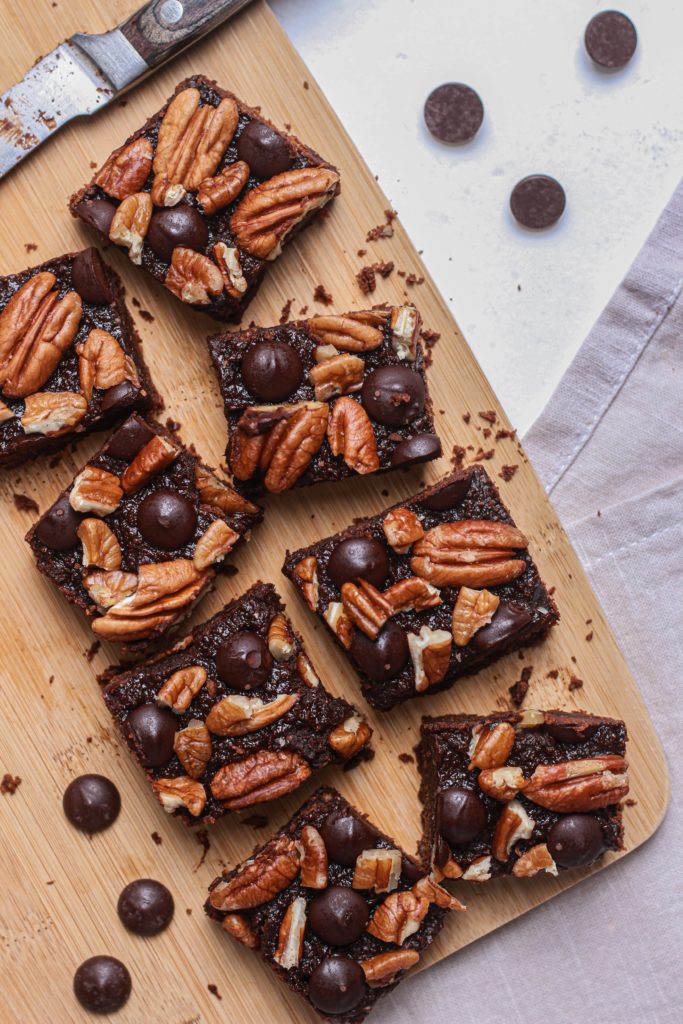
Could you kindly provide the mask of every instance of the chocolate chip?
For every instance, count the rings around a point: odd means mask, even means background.
[[[603,68],[612,69],[623,68],[631,59],[637,47],[637,33],[633,22],[623,13],[613,10],[597,13],[587,25],[584,37],[586,50],[594,62]]]
[[[146,240],[154,252],[160,259],[170,263],[174,247],[184,247],[203,252],[207,245],[209,236],[206,222],[194,207],[185,204],[181,204],[173,207],[156,210],[151,218]]]
[[[73,286],[82,299],[89,303],[100,305],[112,302],[112,296],[104,264],[97,249],[91,247],[77,254],[72,262],[72,282]]]
[[[219,646],[215,658],[217,670],[221,679],[230,686],[236,689],[253,690],[263,685],[269,678],[273,663],[272,658],[264,641],[260,636],[252,632],[240,632]]]
[[[482,123],[484,115],[484,107],[478,94],[468,85],[461,83],[446,83],[433,90],[426,100],[424,108],[424,116],[427,127],[432,135],[440,141],[451,144],[468,141],[476,135]]]
[[[72,780],[63,794],[63,809],[67,818],[76,828],[89,833],[98,832],[110,826],[116,819],[120,811],[121,801],[118,789],[108,778],[98,774],[84,774]]]
[[[510,196],[510,208],[516,220],[525,227],[532,229],[543,229],[551,226],[559,220],[565,208],[566,200],[564,189],[557,180],[547,175],[535,174],[525,177],[516,184]]]
[[[167,887],[156,880],[144,878],[129,883],[120,894],[117,905],[117,912],[123,924],[128,930],[141,935],[154,935],[164,930],[170,923],[174,914],[174,901],[171,893]]]
[[[243,357],[241,363],[241,372],[245,385],[256,398],[269,402],[275,402],[283,400],[295,392],[301,382],[304,370],[301,358],[292,346],[273,339],[257,342]]]
[[[140,392],[131,381],[126,380],[108,389],[103,394],[101,402],[101,411],[103,415],[110,414],[119,414],[132,407],[139,400]]]
[[[388,622],[373,641],[358,629],[353,629],[350,652],[360,669],[374,682],[384,682],[398,675],[408,662],[409,652],[406,631],[395,622]]]
[[[488,651],[506,642],[515,634],[527,626],[532,621],[532,614],[529,610],[511,602],[501,602],[490,623],[478,631],[471,642],[474,648],[480,651]]]
[[[472,479],[472,475],[465,475],[440,488],[420,502],[425,508],[435,511],[445,511],[457,507],[465,498],[469,490]]]
[[[450,848],[442,836],[437,835],[435,843],[434,856],[434,862],[438,868],[442,868],[447,864],[451,857],[451,852]]]
[[[411,423],[423,412],[425,401],[425,391],[423,379],[416,371],[400,366],[382,366],[372,371],[366,376],[361,392],[361,401],[368,414],[376,421],[386,426],[397,427]]]
[[[355,580],[360,577],[366,580],[379,589],[383,587],[389,572],[389,563],[386,547],[375,538],[361,536],[345,538],[333,550],[327,563],[327,571],[334,584],[339,588],[346,582]]]
[[[408,881],[413,884],[424,877],[425,871],[410,858],[404,854],[401,861],[401,875]]]
[[[84,961],[74,973],[73,987],[76,998],[85,1009],[95,1013],[111,1013],[120,1009],[127,1001],[131,993],[132,985],[130,973],[122,962],[112,956],[100,955]]]
[[[585,866],[592,863],[605,851],[605,847],[602,829],[597,819],[587,814],[574,814],[561,817],[550,829],[547,843],[549,852],[556,863],[565,868]]]
[[[344,955],[332,955],[324,958],[313,971],[309,979],[308,996],[315,1007],[324,1013],[334,1015],[349,1013],[361,1003],[368,993],[363,970],[357,962]]]
[[[369,909],[366,900],[357,892],[351,888],[333,885],[314,897],[308,905],[308,923],[317,936],[330,945],[335,946],[346,946],[357,940],[364,932],[369,916]]]
[[[69,503],[68,496],[64,495],[58,499],[39,521],[36,527],[35,536],[41,543],[53,550],[64,551],[75,547],[78,542],[77,530],[82,520],[82,516],[75,511]]]
[[[197,523],[197,514],[193,503],[187,496],[167,488],[163,488],[150,492],[140,503],[137,518],[138,527],[143,537],[154,546],[167,550],[183,547],[193,538]]]
[[[237,156],[248,164],[251,172],[259,178],[267,179],[288,169],[293,158],[285,138],[268,125],[255,120],[248,123],[242,132],[237,142]]]
[[[146,767],[159,767],[169,761],[174,753],[174,746],[177,724],[174,714],[168,710],[149,703],[138,706],[128,716],[127,722],[132,732],[141,763]]]
[[[108,237],[111,223],[117,208],[112,202],[102,199],[83,200],[75,209],[76,214],[86,223]]]
[[[547,732],[557,741],[564,744],[575,744],[591,738],[597,732],[598,724],[584,726],[577,724],[553,724],[547,726]]]
[[[113,433],[106,447],[106,454],[114,458],[130,462],[147,443],[155,436],[153,431],[143,420],[136,416],[131,416]],[[113,391],[117,389],[109,389]]]
[[[394,450],[391,457],[391,466],[396,467],[416,464],[425,462],[441,455],[441,443],[437,435],[428,433],[420,433],[404,440],[399,443]]]
[[[376,835],[364,821],[354,815],[338,811],[330,813],[323,823],[320,830],[329,859],[343,866],[350,867],[354,866],[359,855],[364,849],[373,848],[376,844]]]
[[[482,831],[486,824],[486,810],[480,797],[472,791],[458,786],[452,786],[438,793],[437,804],[437,819],[439,833],[453,846],[463,846],[473,841]]]

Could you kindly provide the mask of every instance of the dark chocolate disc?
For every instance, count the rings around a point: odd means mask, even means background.
[[[557,741],[564,744],[577,744],[590,738],[597,732],[598,724],[584,726],[580,726],[569,724],[553,724],[546,727],[548,733]]]
[[[142,420],[135,416],[131,416],[113,433],[106,447],[106,453],[111,457],[131,462],[142,448],[146,444],[155,436],[153,430]],[[105,397],[111,392],[105,392]],[[109,391],[117,390],[114,388]]]
[[[263,685],[269,678],[273,664],[272,657],[264,641],[258,634],[251,632],[240,632],[220,645],[215,657],[217,670],[221,679],[231,687],[236,689],[253,690]]]
[[[351,944],[363,934],[369,918],[369,909],[366,900],[353,888],[338,886],[329,886],[311,900],[308,906],[308,924],[320,939],[332,946],[345,946]]]
[[[397,624],[390,621],[382,629],[374,641],[357,629],[353,629],[350,651],[359,668],[374,682],[385,682],[399,674],[408,662],[409,652],[407,637],[405,630]]]
[[[361,1003],[369,992],[363,970],[356,961],[341,955],[332,955],[324,958],[313,971],[309,979],[308,997],[316,1008],[326,1014],[335,1015],[350,1013]]]
[[[386,581],[389,571],[388,555],[385,545],[373,537],[348,537],[339,543],[333,550],[328,561],[327,571],[334,584],[339,588],[346,582],[363,578],[380,590]]]
[[[453,846],[463,846],[473,841],[482,831],[486,824],[486,810],[480,797],[473,791],[457,786],[452,786],[438,793],[437,804],[437,820],[439,833]]]
[[[472,479],[472,475],[466,475],[455,480],[428,497],[422,500],[421,503],[425,508],[435,511],[444,511],[455,508],[463,501],[469,490]]]
[[[596,64],[607,69],[623,68],[631,59],[637,47],[637,33],[633,22],[624,14],[615,10],[608,10],[596,14],[587,25],[584,37],[585,46],[589,55]]]
[[[146,767],[160,767],[170,760],[174,753],[174,744],[177,726],[176,718],[171,711],[153,704],[142,704],[129,713],[127,721],[133,735],[141,762]]]
[[[347,812],[333,811],[325,820],[320,829],[329,859],[343,866],[350,867],[354,866],[359,855],[364,849],[375,848],[377,836],[363,820]]]
[[[501,602],[490,623],[476,632],[471,642],[474,648],[481,651],[487,651],[506,642],[515,634],[527,626],[533,620],[531,611],[511,602]]]
[[[248,123],[242,132],[237,142],[237,153],[239,158],[247,163],[252,174],[263,179],[268,179],[288,169],[293,158],[286,139],[267,124],[255,120]]]
[[[418,464],[428,461],[441,455],[441,443],[437,435],[428,433],[421,433],[401,441],[392,452],[391,461],[391,467],[397,467]]]
[[[245,385],[256,398],[265,402],[278,402],[287,398],[297,390],[303,377],[304,370],[301,358],[291,345],[272,339],[258,341],[244,356],[241,362],[241,372]]]
[[[140,532],[147,541],[157,547],[167,550],[183,547],[193,538],[197,523],[197,515],[193,502],[186,496],[166,487],[150,492],[141,502],[138,511],[137,521]]]
[[[427,98],[424,108],[424,116],[427,127],[432,135],[440,141],[451,144],[469,141],[476,135],[482,123],[484,115],[484,107],[479,95],[468,85],[461,83],[446,83],[434,89]]]
[[[68,550],[76,546],[78,542],[77,530],[82,520],[82,516],[71,507],[67,496],[61,496],[39,521],[36,527],[35,534],[36,539],[53,550]]]
[[[116,205],[104,199],[83,200],[76,208],[77,215],[86,223],[108,237],[112,220],[116,211]]]
[[[562,185],[555,179],[547,175],[533,174],[519,181],[515,186],[510,197],[510,208],[515,218],[522,226],[532,229],[542,229],[550,227],[559,220],[565,210],[566,198]]]
[[[82,299],[89,303],[101,305],[111,302],[112,296],[104,264],[97,249],[91,247],[77,254],[73,260],[72,269],[72,282],[73,286]]]
[[[135,405],[139,398],[141,392],[131,381],[125,380],[123,382],[108,389],[103,393],[101,403],[101,411],[103,415],[111,414],[113,415],[120,414]]]
[[[153,879],[143,878],[131,882],[121,891],[117,905],[117,912],[122,922],[127,929],[137,934],[146,935],[154,935],[164,930],[170,923],[174,914],[174,901],[171,893],[165,885]]]
[[[413,422],[423,412],[425,401],[425,391],[423,379],[416,371],[403,366],[391,365],[377,368],[369,373],[365,378],[361,392],[361,401],[368,414],[377,422],[390,427],[399,427]]]
[[[585,866],[592,863],[605,851],[605,847],[602,829],[597,819],[587,814],[563,815],[549,830],[547,843],[549,852],[556,863],[565,868]]]
[[[127,1001],[131,993],[132,985],[130,973],[122,962],[112,956],[100,955],[88,959],[79,966],[74,975],[73,987],[76,998],[85,1009],[94,1013],[112,1013],[120,1009]]]
[[[90,833],[100,831],[110,826],[116,819],[120,811],[121,801],[118,789],[108,778],[98,774],[84,774],[72,780],[63,794],[63,810],[71,824],[83,831]]]
[[[146,237],[146,241],[159,258],[170,263],[174,247],[184,247],[199,251],[205,250],[209,237],[207,223],[195,208],[186,204],[181,204],[173,207],[158,209],[152,215]]]

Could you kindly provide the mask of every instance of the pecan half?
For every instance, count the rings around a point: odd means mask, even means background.
[[[118,207],[111,222],[109,230],[109,239],[116,244],[127,249],[129,257],[134,264],[141,265],[143,244],[149,227],[153,208],[152,200],[149,194],[144,192],[138,192],[127,197]]]
[[[260,698],[241,695],[230,695],[223,698],[212,707],[206,719],[207,727],[215,734],[221,736],[240,736],[250,734],[266,727],[283,717],[298,702],[299,694],[282,694],[265,704]]]
[[[99,518],[85,518],[79,525],[77,529],[77,535],[83,546],[83,556],[82,561],[84,566],[94,566],[107,570],[116,570],[120,569],[122,558],[121,548],[118,539],[108,525]]]
[[[223,242],[217,242],[213,249],[214,257],[223,277],[225,287],[229,294],[238,299],[247,291],[248,283],[243,274],[238,251],[236,247],[229,247]]]
[[[153,167],[155,175],[151,196],[157,205],[172,206],[177,204],[188,191],[196,191],[205,180],[214,174],[232,139],[238,122],[238,108],[233,98],[225,98],[215,107],[209,104],[200,107],[201,98],[198,89],[188,88],[177,94],[169,105],[160,126]]]
[[[315,556],[311,555],[304,558],[298,562],[294,569],[294,575],[300,582],[301,589],[308,605],[313,612],[317,609],[319,597],[319,586],[317,572],[317,562]]]
[[[516,877],[531,877],[543,870],[557,877],[558,869],[545,843],[535,845],[519,857],[512,867],[512,874]]]
[[[301,868],[300,881],[303,886],[315,889],[326,889],[328,882],[328,858],[324,841],[319,831],[311,825],[306,825],[302,830],[300,840],[297,845],[301,858]]]
[[[92,329],[85,341],[75,347],[79,357],[79,376],[81,392],[89,402],[92,398],[93,388],[108,389],[129,380],[138,386],[139,380],[135,366],[131,358],[127,356],[120,344],[110,333],[99,329]]]
[[[60,300],[57,289],[53,290],[56,280],[55,275],[49,272],[41,272],[28,280],[12,297],[0,314],[0,384],[3,394],[9,397],[24,397],[38,392],[51,375],[76,336],[82,315],[81,297],[74,291],[67,292]]]
[[[520,802],[514,799],[505,806],[497,822],[492,843],[492,852],[494,857],[501,862],[507,861],[513,846],[517,841],[529,839],[534,831],[535,823]]]
[[[349,352],[366,352],[378,348],[383,342],[384,332],[375,325],[360,318],[362,314],[349,313],[344,315],[324,315],[311,317],[307,323],[308,330],[321,345],[331,345],[337,350]]]
[[[140,136],[121,149],[113,152],[95,176],[94,181],[106,194],[122,201],[132,194],[140,191],[145,183],[152,168],[153,147],[150,140]]]
[[[371,638],[375,639],[392,613],[392,607],[380,592],[367,580],[359,579],[357,583],[349,581],[343,584],[341,588],[341,597],[345,612],[355,625]]]
[[[207,671],[201,666],[190,666],[176,671],[164,682],[157,694],[156,701],[160,706],[168,707],[175,712],[180,714],[187,710],[195,696],[199,693],[207,679]]]
[[[189,248],[179,246],[173,249],[170,265],[164,281],[165,287],[187,304],[200,305],[210,304],[211,296],[219,296],[224,290],[223,276],[218,266],[206,256]]]
[[[197,198],[202,207],[205,214],[211,215],[227,206],[235,200],[246,184],[249,178],[249,166],[243,161],[238,161],[225,167],[218,175],[207,177],[199,183],[197,190]]]
[[[85,416],[87,409],[86,399],[80,394],[68,391],[64,392],[40,392],[26,396],[24,404],[24,411],[20,420],[22,427],[27,434],[38,433],[45,435],[55,435],[73,430]]]
[[[233,913],[225,916],[221,922],[222,928],[238,941],[249,948],[256,950],[260,947],[260,942],[258,936],[252,930],[247,922],[241,915]]]
[[[227,810],[236,810],[279,797],[295,789],[311,775],[311,769],[307,761],[295,753],[282,751],[278,752],[262,750],[248,756],[242,761],[223,766],[216,774],[211,783],[211,791],[215,798],[222,801]]]
[[[87,465],[76,477],[71,491],[69,495],[69,503],[75,511],[83,513],[93,512],[98,515],[105,516],[116,510],[123,496],[123,492],[118,477],[98,467]]]
[[[303,404],[284,422],[284,428],[269,462],[264,481],[266,489],[272,493],[279,493],[290,488],[306,470],[322,444],[327,426],[329,409],[327,405],[322,403],[308,402]]]
[[[327,435],[332,454],[336,456],[342,455],[345,463],[353,471],[363,475],[375,472],[379,469],[379,459],[373,426],[365,408],[349,396],[336,399],[329,420]]]
[[[397,357],[402,360],[415,360],[417,352],[417,340],[420,324],[420,318],[416,308],[409,306],[402,306],[392,308],[390,321],[391,335],[391,343]]]
[[[331,356],[309,369],[309,377],[314,387],[315,398],[319,401],[327,401],[339,395],[346,395],[361,388],[365,367],[364,361],[357,356],[346,353]]]
[[[332,199],[338,189],[339,175],[330,169],[322,167],[305,167],[286,171],[271,178],[249,191],[239,204],[230,221],[231,232],[237,245],[251,254],[263,259],[272,260],[278,256],[289,233],[306,217]]]
[[[420,634],[408,632],[407,637],[410,654],[415,676],[415,684],[417,692],[421,692],[442,681],[448,670],[452,645],[452,635],[443,629],[433,630],[425,625],[420,628]]]
[[[214,520],[197,541],[193,558],[194,565],[198,570],[202,570],[222,560],[239,539],[240,535],[222,520]]]
[[[390,894],[377,908],[367,928],[369,933],[382,941],[398,945],[402,945],[406,939],[417,931],[429,911],[430,900],[423,896],[418,896],[413,892],[409,890]]]
[[[149,482],[153,477],[171,464],[179,454],[179,448],[161,435],[154,435],[136,455],[124,472],[121,481],[123,491],[127,494],[132,494]]]
[[[356,859],[352,884],[352,888],[361,890],[372,889],[377,893],[392,892],[397,886],[401,875],[402,855],[398,849],[378,849],[364,849]]]
[[[170,813],[184,806],[193,817],[198,817],[202,812],[206,804],[206,794],[203,784],[186,776],[181,776],[173,779],[161,778],[153,781],[152,786],[165,811]]]
[[[490,622],[500,603],[500,598],[487,590],[477,590],[462,586],[459,591],[452,615],[452,629],[454,641],[458,647],[466,646],[478,630]]]
[[[293,655],[295,648],[295,642],[285,617],[282,613],[277,613],[270,622],[268,629],[267,637],[268,649],[273,658],[278,662],[283,662],[289,660]]]
[[[329,627],[335,634],[346,649],[350,648],[352,637],[352,622],[346,613],[342,602],[330,602],[325,609],[323,616]]]
[[[597,757],[564,762],[558,764],[537,766],[524,792],[525,797],[538,805],[553,811],[563,813],[576,813],[587,812],[616,803],[628,794],[629,788],[626,762],[623,757],[616,755],[602,755]]]
[[[441,603],[441,597],[438,589],[419,577],[407,577],[386,589],[383,593],[384,598],[388,601],[392,609],[392,616],[404,611],[413,610],[421,611],[431,607],[435,607]]]
[[[516,528],[504,523],[482,520],[464,520],[439,525],[431,529],[414,545],[411,565],[412,571],[438,586],[472,586],[480,588],[510,582],[526,570],[526,561],[512,557],[516,549],[525,549],[528,543],[526,537]]]
[[[174,751],[188,776],[194,779],[200,779],[205,772],[211,757],[212,749],[211,737],[205,724],[201,720],[192,719],[186,727],[176,733],[174,741]]]
[[[358,715],[353,715],[346,719],[332,730],[328,737],[328,743],[340,756],[347,760],[357,754],[369,741],[372,735],[372,731],[368,724]]]
[[[135,574],[114,570],[108,571],[90,572],[83,579],[83,586],[93,602],[100,608],[109,608],[134,592],[138,584],[138,579]]]
[[[491,797],[503,803],[513,800],[516,795],[526,787],[528,781],[524,778],[522,769],[518,767],[505,766],[503,767],[481,770],[477,780],[479,787]]]
[[[196,600],[214,576],[210,570],[199,573],[188,559],[179,559],[169,562],[153,563],[140,566],[138,573],[138,586],[134,593],[110,607],[104,616],[93,621],[92,628],[97,635],[113,640],[127,641],[147,638],[160,628],[175,620],[180,612]]]
[[[209,894],[209,902],[212,907],[221,912],[232,912],[250,909],[260,906],[272,900],[293,882],[299,871],[299,854],[293,840],[286,837],[280,837],[265,848],[254,858],[249,860],[229,879],[218,883]]]
[[[195,464],[195,482],[202,503],[213,507],[226,514],[242,513],[253,514],[258,512],[258,508],[240,495],[226,483],[220,480],[211,472],[199,464]]]
[[[299,965],[303,949],[304,935],[306,924],[307,903],[305,897],[299,896],[294,899],[287,909],[281,923],[278,936],[278,943],[273,958],[283,969],[290,969]]]
[[[497,768],[504,765],[511,752],[515,739],[515,730],[509,722],[499,722],[486,725],[482,728],[474,727],[470,748],[470,757],[469,770],[475,768],[486,769]]]
[[[412,544],[424,537],[424,530],[421,522],[415,513],[404,507],[391,510],[385,517],[382,524],[384,534],[390,546],[399,554],[406,554]]]
[[[360,962],[367,983],[371,988],[387,986],[393,983],[399,973],[408,969],[413,966],[419,961],[420,955],[416,950],[408,949],[398,949],[380,954]]]

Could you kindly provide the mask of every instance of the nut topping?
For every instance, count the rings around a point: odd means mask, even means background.
[[[239,204],[230,221],[231,232],[237,245],[251,254],[262,259],[273,260],[278,256],[289,233],[307,216],[327,203],[337,191],[339,176],[335,171],[322,167],[306,167],[286,171],[271,178],[249,191]]]
[[[506,862],[515,843],[521,840],[528,840],[533,834],[535,823],[520,802],[514,799],[505,806],[498,820],[492,842],[492,852],[494,857],[501,862]]]
[[[229,880],[219,882],[209,895],[209,902],[212,907],[221,912],[231,912],[245,910],[260,906],[270,901],[293,882],[299,871],[299,854],[293,841],[285,837],[281,837],[270,844],[253,859],[246,862]]]
[[[93,602],[100,608],[108,608],[116,604],[124,598],[134,593],[138,584],[138,579],[136,575],[131,573],[115,570],[111,571],[90,572],[83,578],[83,586]]]
[[[179,246],[173,249],[170,265],[164,281],[165,287],[187,304],[200,305],[210,304],[211,296],[219,296],[224,290],[223,276],[220,269],[214,262],[204,255],[189,248]]]
[[[314,386],[314,393],[317,401],[327,401],[339,395],[345,395],[359,390],[362,384],[365,367],[364,361],[360,358],[348,353],[334,355],[320,362],[309,369],[309,377]]]
[[[418,577],[408,577],[392,585],[384,591],[383,596],[391,606],[393,616],[404,611],[414,610],[421,611],[431,607],[435,607],[441,603],[440,590]]]
[[[332,346],[337,350],[349,352],[366,352],[376,349],[382,344],[384,335],[382,330],[360,318],[360,314],[350,313],[342,316],[328,315],[314,316],[308,320],[308,329],[315,339],[323,346],[328,345]]]
[[[89,402],[92,398],[93,388],[107,389],[120,384],[125,380],[131,380],[137,387],[139,380],[134,363],[126,354],[117,340],[108,332],[98,329],[93,329],[85,341],[76,347],[79,358],[79,376],[81,392]]]
[[[415,308],[410,306],[393,307],[390,324],[392,334],[391,339],[392,346],[398,358],[402,360],[415,360],[417,352],[417,337],[420,324],[420,318]]]
[[[413,892],[409,890],[390,894],[376,910],[367,928],[368,933],[384,942],[402,945],[407,938],[418,930],[430,907],[430,900],[423,896],[418,896]]]
[[[206,724],[210,731],[219,736],[240,736],[250,734],[266,727],[283,717],[297,702],[299,694],[282,694],[266,704],[260,698],[241,695],[230,695],[223,698],[212,707],[206,719]]]
[[[328,737],[328,743],[338,754],[346,760],[356,755],[368,742],[372,734],[372,730],[365,721],[357,715],[353,715],[332,730]]]
[[[156,701],[160,706],[169,708],[179,714],[185,712],[202,688],[207,678],[207,671],[202,666],[192,666],[175,671],[164,683],[157,694]]]
[[[303,654],[299,654],[297,658],[296,665],[297,672],[304,683],[309,688],[316,688],[320,685],[320,681],[307,657]]]
[[[379,459],[374,431],[369,417],[363,406],[348,396],[336,400],[329,418],[327,436],[333,456],[342,455],[345,463],[353,471],[363,475],[377,471],[379,467]],[[326,364],[321,364],[321,368],[330,363]]]
[[[408,644],[415,675],[415,684],[417,692],[421,692],[442,681],[448,670],[452,645],[452,635],[443,629],[433,630],[426,625],[421,627],[419,634],[407,633]]]
[[[492,858],[489,854],[475,859],[464,872],[461,877],[465,881],[484,882],[489,880],[491,877]]]
[[[462,647],[466,646],[478,630],[490,622],[500,603],[500,598],[487,590],[476,590],[462,585],[459,591],[452,615],[452,627],[453,637],[457,646]]]
[[[7,404],[0,399],[0,424],[7,422],[14,418],[14,414],[10,408],[6,405]]]
[[[199,573],[189,559],[180,559],[169,562],[152,563],[140,566],[138,573],[138,586],[134,593],[110,607],[104,616],[92,622],[93,632],[107,639],[122,641],[145,639],[177,618],[178,614],[197,599],[213,577],[213,573],[209,570]]]
[[[207,727],[201,720],[192,719],[185,728],[176,733],[174,743],[174,751],[188,776],[195,779],[200,779],[205,772],[211,757],[212,749],[212,741]]]
[[[512,867],[512,874],[516,877],[531,877],[541,871],[545,871],[555,876],[558,876],[558,869],[545,843],[538,844],[522,854]]]
[[[68,391],[64,392],[38,392],[25,398],[23,414],[20,421],[25,433],[39,433],[45,435],[57,435],[74,429],[85,416],[87,409],[86,399],[80,394]],[[2,402],[0,404],[10,414],[3,419],[11,419],[13,414]],[[4,421],[0,416],[0,422]]]
[[[234,489],[197,463],[195,469],[195,484],[199,492],[200,498],[202,503],[213,507],[226,514],[241,513],[252,514],[258,511],[257,507],[237,493]]]
[[[311,775],[311,768],[303,758],[293,752],[277,752],[261,750],[241,761],[223,766],[216,774],[211,783],[211,790],[214,797],[222,801],[227,810],[236,810],[279,797],[295,789]]]
[[[481,770],[477,780],[480,788],[490,796],[502,803],[506,803],[514,799],[518,792],[522,791],[527,784],[521,768],[508,766]]]
[[[525,790],[525,796],[534,803],[553,811],[564,813],[580,813],[590,811],[616,803],[628,794],[629,786],[625,759],[617,755],[604,755],[594,758],[581,759],[550,765],[538,765]]]
[[[289,660],[293,655],[295,648],[295,642],[290,630],[285,616],[281,613],[277,613],[271,621],[268,628],[267,640],[269,652],[276,662],[283,662]]]
[[[508,524],[491,521],[464,520],[439,525],[431,529],[414,545],[411,566],[413,572],[438,586],[473,586],[478,588],[507,583],[521,575],[526,568],[526,561],[512,557],[514,550],[527,547],[528,541],[520,531]]]
[[[330,602],[327,606],[323,614],[324,619],[346,649],[350,649],[352,634],[352,624],[350,619],[346,613],[342,602]]]
[[[302,592],[309,607],[312,611],[316,611],[319,597],[319,587],[317,573],[317,562],[315,556],[310,555],[299,561],[295,567],[294,574],[298,580],[302,581]]]
[[[150,140],[140,136],[121,149],[112,153],[94,178],[94,182],[107,194],[119,200],[123,200],[132,194],[140,191],[147,180],[152,167],[153,148]]]
[[[366,849],[357,857],[352,882],[352,888],[362,890],[371,889],[378,893],[393,891],[397,887],[401,874],[402,855],[400,851],[395,849],[378,849]]]
[[[123,496],[123,492],[118,478],[113,474],[92,465],[87,465],[76,477],[71,491],[69,495],[69,503],[75,511],[83,513],[92,512],[101,516],[106,516],[116,510]]]
[[[419,961],[420,956],[416,950],[408,949],[398,949],[377,955],[361,962],[360,965],[363,969],[367,983],[371,988],[387,986],[395,981],[398,973],[407,970]]]
[[[77,536],[81,541],[83,549],[83,563],[85,567],[94,566],[107,570],[116,570],[120,569],[122,558],[121,548],[118,539],[108,525],[100,519],[94,518],[87,518],[80,523],[77,530]]]
[[[297,845],[301,858],[301,868],[300,881],[303,886],[315,889],[326,889],[328,882],[328,858],[324,841],[319,831],[311,825],[306,825],[302,830],[300,841]]]
[[[214,520],[209,526],[201,537],[197,541],[193,558],[193,563],[198,570],[202,570],[222,560],[239,539],[240,535],[222,520]]]
[[[420,879],[413,885],[412,890],[418,897],[425,897],[429,902],[434,904],[443,909],[462,911],[466,909],[462,903],[450,894],[447,890],[437,883],[436,878],[433,873],[429,876],[425,876]]]
[[[399,554],[406,554],[413,543],[421,539],[424,535],[424,530],[420,521],[416,514],[404,506],[390,511],[384,518],[382,526],[387,542]]]
[[[202,812],[206,804],[206,793],[202,784],[186,775],[171,779],[161,778],[153,781],[152,786],[165,811],[171,813],[181,807],[185,807],[193,817],[198,817]]]
[[[223,242],[218,242],[214,247],[213,252],[218,266],[223,276],[225,287],[229,294],[238,299],[247,291],[248,283],[243,274],[237,248],[229,247]]]
[[[238,941],[249,948],[256,950],[260,947],[259,937],[253,932],[244,918],[238,914],[227,914],[222,921],[222,928]]]
[[[345,612],[355,625],[368,636],[375,639],[392,613],[392,607],[380,592],[366,580],[360,578],[357,584],[349,581],[341,585],[341,597]]]
[[[298,966],[302,955],[306,920],[307,901],[304,897],[299,896],[293,900],[287,909],[280,925],[277,948],[272,958],[285,970]]]
[[[109,230],[109,239],[116,244],[127,249],[130,260],[137,265],[141,265],[143,244],[149,227],[153,206],[149,193],[139,192],[127,197],[118,207],[113,217]]]
[[[171,464],[179,454],[179,448],[161,435],[154,435],[137,454],[124,472],[121,481],[123,491],[127,494],[132,494],[148,483],[151,478]]]
[[[238,161],[226,167],[217,175],[205,178],[198,186],[197,198],[202,207],[205,214],[209,216],[224,208],[234,201],[247,183],[249,178],[249,166],[243,161]]]
[[[478,768],[482,769],[497,768],[505,764],[514,744],[515,738],[515,731],[512,725],[506,721],[474,727],[469,750],[470,761],[468,769]]]
[[[272,493],[279,493],[290,488],[306,470],[322,444],[327,426],[329,410],[327,404],[309,402],[302,404],[284,424],[284,429],[279,439],[272,456],[268,461],[268,467],[264,479],[265,487]]]

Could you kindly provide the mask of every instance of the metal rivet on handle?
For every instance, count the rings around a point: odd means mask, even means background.
[[[165,26],[169,26],[178,22],[182,17],[184,12],[183,5],[179,0],[164,0],[157,10],[156,14],[159,22]]]

